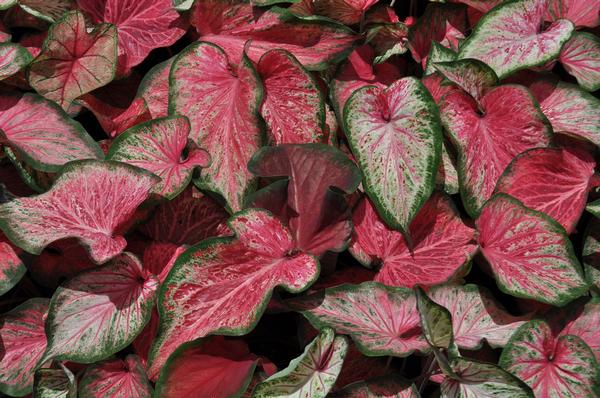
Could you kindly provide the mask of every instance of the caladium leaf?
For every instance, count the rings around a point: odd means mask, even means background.
[[[349,194],[356,190],[360,182],[360,172],[351,160],[340,150],[325,144],[287,144],[274,147],[263,147],[254,155],[248,165],[250,171],[262,177],[289,177],[288,181],[280,180],[249,197],[249,203],[255,207],[263,207],[277,214],[289,227],[293,235],[296,247],[319,257],[328,250],[339,252],[345,249],[349,241],[352,229],[346,201],[341,195],[331,190],[331,186],[344,193]]]
[[[49,368],[36,370],[33,391],[33,396],[37,398],[77,398],[77,380],[71,371],[62,364],[60,369]]]
[[[548,4],[550,0],[520,0],[502,4],[485,14],[478,23],[473,32],[460,48],[459,58],[474,58],[483,61],[495,71],[499,78],[503,78],[517,70],[540,65],[558,57],[561,47],[570,37],[574,29],[573,25],[570,21],[561,19],[555,22],[543,31],[541,30]]]
[[[477,285],[449,286],[434,287],[428,291],[428,296],[435,302],[448,309],[452,317],[452,324],[454,335],[454,342],[461,348],[472,350],[480,349],[484,340],[493,347],[501,347],[505,345],[513,332],[526,321],[521,318],[512,316],[503,310],[495,301],[490,293]]]
[[[229,221],[229,226],[236,236],[231,238],[218,238],[207,240],[191,248],[179,257],[162,286],[159,304],[161,328],[150,355],[150,377],[156,377],[169,355],[181,344],[214,333],[233,335],[242,335],[253,329],[263,312],[274,288],[280,286],[291,292],[298,292],[307,288],[318,277],[319,263],[315,257],[297,251],[291,233],[271,214],[263,210],[251,209],[235,214]]]
[[[142,330],[148,321],[155,301],[158,284],[157,278],[144,271],[140,262],[135,256],[129,253],[123,253],[106,266],[88,271],[78,275],[59,287],[55,292],[51,301],[46,328],[48,336],[48,347],[44,355],[45,360],[52,358],[85,363],[92,363],[106,358],[127,346]]]
[[[417,299],[417,309],[419,313],[421,325],[423,331],[423,335],[432,348],[441,348],[448,349],[454,340],[453,333],[452,317],[448,309],[432,301],[420,287],[416,287],[415,291]]]
[[[209,43],[199,42],[191,45],[178,56],[171,69],[170,79],[169,114],[177,113],[188,117],[191,124],[191,138],[210,153],[212,160],[211,166],[206,168],[195,183],[201,188],[216,192],[223,196],[230,210],[236,211],[241,209],[244,196],[254,187],[255,181],[246,166],[251,157],[262,144],[262,134],[258,113],[258,109],[262,96],[262,89],[257,74],[250,62],[246,57],[235,70],[230,66],[228,57],[222,49]]]
[[[36,169],[49,172],[56,172],[66,163],[72,160],[102,158],[103,154],[99,147],[78,122],[73,120],[57,105],[37,95],[28,93],[26,94],[4,94],[0,96],[0,143],[8,146],[18,154],[19,158]]]
[[[596,35],[584,32],[575,32],[571,38],[561,49],[559,60],[567,72],[576,78],[580,86],[584,89],[591,92],[600,89],[600,40]]]
[[[433,64],[434,68],[442,74],[446,78],[461,88],[478,102],[481,100],[486,90],[494,86],[498,83],[498,79],[494,71],[487,64],[475,59],[461,59],[461,60],[446,62],[440,62]]]
[[[148,108],[152,118],[157,118],[167,116],[168,112],[169,90],[169,76],[174,57],[156,65],[148,71],[140,83],[136,96],[138,98],[143,98]]]
[[[548,324],[540,320],[532,320],[519,328],[513,335],[503,351],[499,362],[502,367],[521,379],[531,387],[536,397],[573,396],[594,396],[598,394],[598,387],[600,383],[600,367],[596,361],[589,347],[577,336],[567,335],[556,338]]]
[[[0,10],[5,10],[10,8],[17,4],[17,1],[19,0],[0,0]]]
[[[488,398],[533,398],[534,396],[530,388],[517,378],[513,376],[496,365],[463,358],[457,358],[450,362],[453,370],[459,377],[459,381],[446,377],[441,385],[441,397],[446,398],[463,398],[467,397]]]
[[[383,219],[393,228],[407,231],[410,223],[432,192],[435,184],[435,178],[441,155],[442,138],[437,108],[427,89],[415,77],[407,77],[396,82],[384,90],[371,86],[365,87],[355,91],[344,107],[344,126],[350,146],[363,172],[365,189]]]
[[[366,282],[359,285],[343,285],[328,289],[301,299],[294,300],[291,304],[293,308],[299,311],[317,328],[328,326],[334,328],[337,333],[350,335],[362,353],[369,356],[378,356],[389,355],[403,357],[410,355],[415,351],[428,351],[428,346],[422,335],[419,316],[416,310],[416,299],[414,293],[409,289],[389,287],[376,282]]]
[[[34,298],[29,300],[0,317],[0,341],[2,341],[2,355],[0,359],[0,392],[13,396],[22,396],[31,392],[34,379],[34,372],[46,348],[47,342],[44,327],[48,309],[49,299]]]
[[[324,328],[315,339],[305,349],[304,353],[290,362],[289,366],[260,383],[255,387],[252,397],[257,398],[325,398],[333,386],[341,370],[348,348],[348,342],[345,336],[336,336],[334,330],[330,328]]]
[[[294,56],[284,50],[271,50],[262,56],[257,66],[258,72],[264,85],[264,99],[260,109],[261,113],[267,124],[270,138],[272,144],[324,142],[325,137],[325,102],[317,83],[310,73],[304,69]]]
[[[192,173],[196,167],[206,167],[210,165],[210,155],[204,150],[193,144],[188,147],[188,138],[190,131],[190,122],[185,116],[173,116],[159,119],[154,119],[149,122],[134,126],[120,135],[112,143],[106,159],[122,162],[145,169],[160,177],[162,181],[154,187],[154,191],[169,199],[178,195],[188,184],[192,178]]]
[[[599,330],[597,326],[600,321],[600,300],[596,298],[585,304],[583,309],[578,316],[567,323],[561,332],[559,336],[574,335],[582,339],[592,351],[597,361],[600,361],[600,347]]]
[[[50,1],[44,0],[18,0],[20,7],[27,12],[39,18],[52,23],[61,18],[63,14],[75,7],[76,0],[54,0]]]
[[[189,187],[174,199],[159,206],[150,220],[140,228],[140,231],[154,240],[161,242],[168,242],[178,245],[186,244],[191,245],[213,236],[222,236],[227,233],[226,221],[228,217],[227,213],[222,206],[208,196],[204,195],[193,187]]]
[[[586,210],[592,214],[597,218],[600,218],[600,200],[596,200],[592,202],[588,204],[587,203]]]
[[[374,280],[390,286],[412,287],[416,285],[434,285],[448,281],[468,263],[477,250],[474,230],[463,223],[448,197],[435,193],[426,203],[412,222],[409,232],[414,247],[409,248],[401,233],[390,229],[377,214],[370,201],[364,200],[358,204],[353,213],[354,234],[350,252],[365,266],[382,265]]]
[[[351,25],[359,23],[368,9],[378,2],[378,0],[315,0],[313,5],[315,13],[341,22],[347,25]]]
[[[550,0],[548,8],[546,12],[546,20],[551,22],[560,19],[565,19],[569,20],[578,28],[586,27],[593,28],[600,25],[600,5],[598,2],[581,0]]]
[[[590,289],[596,297],[600,296],[600,221],[595,214],[595,218],[590,221],[585,232],[585,239],[582,254],[582,262],[583,262],[586,279],[590,285]]]
[[[428,56],[427,57],[426,66],[423,75],[426,76],[436,72],[435,64],[444,62],[455,61],[457,58],[457,53],[450,49],[436,42],[432,42],[432,45]]]
[[[519,201],[505,194],[496,194],[484,207],[476,223],[479,234],[478,241],[482,252],[490,265],[500,289],[509,294],[519,297],[530,298],[549,304],[560,306],[586,293],[587,285],[583,278],[581,269],[565,230],[558,223],[542,213],[527,208]]]
[[[595,162],[592,156],[582,150],[575,148],[566,147],[558,149],[549,148],[532,149],[516,157],[507,168],[497,183],[496,192],[502,192],[510,195],[519,200],[527,207],[545,213],[560,223],[568,233],[573,232],[585,206],[591,180],[594,174]]]
[[[450,195],[453,195],[459,193],[459,186],[458,173],[456,167],[456,162],[454,156],[450,155],[448,148],[448,144],[445,140],[442,147],[442,157],[436,177],[436,188],[441,191],[443,191]]]
[[[330,398],[420,398],[420,395],[415,385],[410,383],[395,375],[390,375],[364,381],[360,381],[349,385],[340,390],[330,394]]]
[[[462,200],[468,213],[474,217],[478,214],[482,205],[492,194],[497,181],[506,167],[515,156],[529,149],[550,145],[551,129],[547,120],[541,112],[531,95],[524,87],[513,85],[502,85],[489,90],[478,103],[464,92],[456,90],[447,93],[440,102],[441,120],[458,150],[458,169]]]
[[[238,397],[247,389],[255,370],[259,358],[249,352],[246,344],[242,341],[228,341],[219,336],[183,344],[170,356],[162,371],[156,386],[156,394],[161,397],[168,398],[190,397],[194,396],[201,397],[221,398]]]
[[[88,34],[83,14],[75,10],[67,14],[51,26],[41,52],[32,62],[28,70],[28,83],[41,95],[57,103],[65,110],[69,110],[74,100],[82,95],[107,84],[114,79],[117,59],[117,32],[115,26],[108,24],[102,24],[97,26]]]
[[[70,163],[65,166],[49,192],[37,196],[17,199],[0,206],[0,227],[13,243],[31,253],[40,254],[43,248],[57,240],[70,237],[76,237],[89,249],[92,259],[99,263],[105,262],[122,251],[127,244],[118,227],[128,221],[136,209],[147,197],[149,192],[158,181],[158,177],[137,168],[117,162],[101,162],[84,160]]]
[[[393,56],[403,54],[408,51],[406,44],[409,29],[406,24],[398,21],[392,23],[386,22],[382,22],[371,24],[367,32],[367,41],[375,49],[376,55],[374,59],[374,64],[380,64],[392,59]]]
[[[529,88],[539,103],[542,111],[550,122],[555,133],[562,133],[583,138],[599,146],[600,146],[600,121],[597,117],[597,110],[600,106],[600,100],[588,93],[578,88],[578,86],[562,82],[554,83],[547,80],[542,80],[532,84]]]
[[[173,7],[178,11],[188,11],[192,6],[195,0],[172,0]]]
[[[12,289],[20,280],[26,272],[27,270],[25,266],[13,248],[8,242],[2,241],[4,237],[0,236],[0,296]]]
[[[121,72],[125,72],[142,62],[153,49],[161,47],[166,47],[171,45],[184,35],[186,30],[183,24],[181,16],[172,8],[172,0],[77,0],[78,5],[83,11],[87,12],[95,23],[106,22],[117,26],[119,47],[119,68]]]
[[[91,94],[87,94],[76,101],[81,104],[91,111],[109,137],[116,137],[129,128],[138,124],[151,120],[152,116],[144,99],[138,98],[131,102],[127,108],[114,107],[107,103],[103,100]]]
[[[9,42],[7,43],[0,43],[0,81],[15,74],[31,62],[32,58],[30,54],[25,48],[18,44]]]
[[[78,396],[81,398],[151,398],[153,394],[153,390],[147,379],[145,370],[143,365],[138,357],[134,355],[128,355],[124,360],[118,359],[111,359],[89,366],[86,370],[79,383]]]

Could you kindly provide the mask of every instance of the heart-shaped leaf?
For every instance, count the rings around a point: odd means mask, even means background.
[[[16,199],[0,206],[0,227],[13,243],[31,253],[40,254],[44,247],[57,240],[70,237],[76,237],[88,248],[92,259],[98,263],[105,262],[125,249],[126,243],[118,227],[128,221],[136,209],[147,197],[159,178],[140,169],[116,162],[78,161],[65,166],[49,192],[38,196]]]
[[[153,390],[147,379],[145,370],[143,365],[138,357],[134,355],[128,355],[124,360],[118,359],[111,359],[97,363],[88,367],[80,380],[78,394],[79,398],[151,398],[153,394]]]
[[[566,147],[557,149],[553,148],[532,149],[516,157],[507,168],[497,183],[496,192],[503,192],[519,200],[527,207],[545,213],[560,223],[568,233],[573,232],[585,206],[592,176],[594,175],[595,162],[592,156],[582,150]]]
[[[600,89],[600,40],[596,35],[584,32],[575,32],[570,40],[562,47],[559,59],[566,71],[577,79],[577,81],[582,88],[591,92]]]
[[[406,232],[412,220],[433,190],[435,183],[435,178],[441,155],[442,138],[437,108],[429,92],[416,78],[408,77],[397,81],[385,90],[370,86],[356,90],[346,104],[344,110],[344,126],[350,146],[363,172],[365,189],[383,219],[392,227]]]
[[[497,194],[485,205],[476,223],[479,234],[478,239],[481,251],[490,264],[492,271],[501,290],[517,297],[531,298],[549,304],[561,306],[587,292],[587,285],[583,278],[581,269],[565,230],[555,221],[542,213],[527,208],[519,201],[505,194]]]
[[[62,364],[60,369],[48,368],[38,370],[35,374],[35,378],[33,390],[33,396],[37,398],[77,398],[77,382],[76,378],[70,370],[63,365]]]
[[[341,370],[348,348],[348,340],[343,336],[335,336],[334,330],[330,328],[324,328],[315,339],[305,349],[303,354],[291,361],[288,367],[270,377],[256,386],[253,393],[252,398],[273,398],[277,397],[296,398],[325,398],[333,386]]]
[[[284,50],[271,50],[262,56],[257,66],[258,72],[264,85],[264,99],[260,109],[269,129],[270,140],[273,144],[323,142],[325,130],[325,102],[317,83],[310,73],[304,69],[294,56]]]
[[[533,389],[536,397],[569,397],[591,397],[597,395],[600,384],[600,367],[596,361],[589,347],[577,336],[567,335],[556,338],[548,324],[540,320],[532,320],[519,328],[513,335],[503,351],[499,362],[502,367],[521,379]]]
[[[330,398],[421,398],[416,386],[397,376],[390,375],[364,381],[360,381],[349,385],[340,390],[330,394]]]
[[[258,76],[251,63],[246,57],[235,70],[230,66],[228,57],[222,49],[209,43],[200,42],[191,45],[178,56],[171,67],[169,106],[170,114],[177,113],[188,117],[191,125],[191,138],[211,155],[212,163],[195,182],[200,188],[217,192],[225,198],[229,209],[236,211],[241,209],[244,196],[254,187],[255,181],[246,166],[251,157],[262,144],[262,133],[258,113],[258,109],[262,95],[262,90]]]
[[[28,83],[41,95],[57,103],[65,110],[69,110],[74,100],[82,95],[107,84],[114,79],[117,59],[117,31],[113,25],[107,24],[98,25],[89,34],[86,29],[85,19],[82,13],[74,11],[67,14],[52,25],[48,33],[48,37],[44,42],[41,53],[35,58],[29,67],[28,74]]]
[[[29,93],[25,94],[3,94],[0,98],[0,143],[8,146],[17,153],[18,157],[36,169],[49,172],[57,172],[66,162],[83,159],[99,159],[103,157],[101,149],[87,133],[79,123],[68,117],[62,109],[55,104],[37,95]]]
[[[597,326],[600,321],[600,299],[596,298],[585,304],[581,312],[572,320],[567,323],[560,334],[561,336],[568,335],[574,335],[579,337],[585,342],[595,355],[596,359],[600,364],[600,331]]]
[[[34,372],[41,359],[47,344],[44,326],[48,310],[49,300],[38,298],[29,300],[0,317],[0,340],[2,344],[2,355],[0,359],[0,392],[13,396],[23,396],[31,392],[34,379]]]
[[[106,159],[122,162],[145,169],[160,177],[162,181],[154,187],[154,191],[170,200],[178,195],[188,184],[192,178],[192,173],[196,167],[206,167],[210,165],[210,154],[192,144],[191,149],[188,145],[188,138],[190,131],[190,124],[187,118],[183,116],[174,116],[158,119],[154,119],[149,122],[137,125],[118,136],[112,143]]]
[[[489,66],[482,62],[475,59],[461,59],[456,61],[434,63],[433,66],[438,71],[446,78],[461,88],[478,102],[480,102],[483,96],[488,89],[494,86],[498,83],[498,79],[495,73]]]
[[[236,213],[229,221],[229,226],[236,236],[231,238],[217,238],[206,240],[191,248],[179,257],[162,286],[159,301],[161,328],[150,355],[150,376],[155,378],[170,354],[181,344],[214,333],[232,335],[242,335],[253,329],[263,312],[274,288],[280,286],[291,292],[298,292],[307,288],[318,277],[319,263],[315,257],[297,251],[291,233],[281,223],[268,212],[256,209]]]
[[[20,45],[15,43],[0,43],[0,81],[15,74],[31,62],[32,57],[26,49]]]
[[[27,271],[25,266],[11,245],[3,240],[3,236],[0,236],[0,296],[6,293],[16,285]]]
[[[414,351],[428,351],[428,346],[422,335],[419,316],[416,310],[416,299],[412,290],[401,288],[388,287],[376,282],[366,282],[359,285],[345,285],[329,288],[301,299],[294,300],[291,304],[293,308],[299,311],[317,328],[328,326],[334,328],[337,333],[350,335],[362,353],[369,356],[380,356],[389,355],[403,357],[410,355]]]
[[[350,252],[366,266],[382,265],[374,280],[390,286],[412,287],[416,285],[434,285],[448,281],[468,263],[477,249],[474,230],[463,223],[448,197],[435,193],[425,204],[413,221],[408,232],[412,239],[413,247],[408,247],[401,233],[390,229],[377,214],[370,201],[366,199],[360,202],[353,211],[354,234]]]
[[[155,302],[158,281],[156,277],[143,270],[142,265],[136,257],[129,253],[123,253],[106,266],[82,273],[59,287],[54,294],[51,301],[46,328],[48,336],[48,347],[44,355],[44,361],[51,358],[86,363],[92,363],[106,358],[126,347],[142,330],[148,321]]]
[[[442,121],[458,151],[458,170],[463,202],[468,213],[475,218],[485,201],[490,198],[498,179],[506,167],[515,156],[529,149],[550,145],[551,129],[547,120],[541,112],[531,95],[524,87],[513,85],[502,85],[487,91],[478,103],[465,92],[454,90],[445,95],[440,104],[440,112]]]
[[[550,0],[519,0],[505,3],[488,12],[480,20],[469,37],[460,48],[459,58],[474,58],[483,61],[495,71],[499,78],[503,78],[518,70],[543,64],[558,57],[561,47],[570,37],[574,29],[573,25],[570,21],[561,19],[555,22],[542,32],[542,26],[547,8]]]

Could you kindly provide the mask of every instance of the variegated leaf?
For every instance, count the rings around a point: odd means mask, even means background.
[[[594,34],[583,32],[575,32],[570,40],[562,47],[559,59],[566,71],[577,79],[577,81],[582,88],[591,92],[600,89],[600,39]]]
[[[138,357],[134,355],[129,355],[124,359],[111,359],[89,366],[85,371],[79,383],[78,398],[151,398],[153,395],[153,390],[147,379],[145,368]]]

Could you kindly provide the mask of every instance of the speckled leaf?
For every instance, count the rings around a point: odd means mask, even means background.
[[[480,362],[463,358],[456,358],[451,363],[453,371],[459,376],[460,380],[454,380],[450,378],[445,378],[441,385],[441,398],[534,398],[531,389],[520,380],[494,364]]]
[[[138,206],[145,200],[159,178],[136,168],[116,162],[76,161],[65,166],[49,192],[36,196],[17,199],[0,206],[0,227],[14,244],[33,254],[40,254],[44,247],[57,240],[70,237],[76,237],[89,249],[92,259],[99,263],[105,262],[122,251],[127,244],[118,227],[129,220]]]
[[[442,147],[442,155],[440,164],[436,176],[436,189],[445,192],[450,195],[453,195],[459,193],[459,184],[458,173],[456,167],[456,161],[447,148],[449,144],[445,140]]]
[[[290,362],[287,368],[273,375],[263,382],[259,383],[254,390],[252,398],[325,398],[333,386],[341,370],[348,348],[348,340],[343,336],[335,336],[334,330],[330,328],[324,328],[316,338],[305,349],[304,353]]]
[[[458,55],[453,50],[446,47],[437,42],[432,42],[431,48],[428,56],[427,57],[426,66],[423,75],[426,76],[436,72],[435,64],[444,62],[455,61]]]
[[[315,257],[296,251],[291,233],[267,211],[252,209],[235,214],[228,222],[236,237],[210,239],[192,247],[179,257],[162,286],[159,301],[159,310],[161,329],[150,354],[150,376],[155,378],[170,354],[181,344],[211,334],[242,335],[253,329],[263,312],[274,288],[280,286],[291,292],[303,291],[318,277],[319,263]]]
[[[387,224],[396,229],[407,231],[410,223],[433,190],[441,153],[442,140],[437,107],[428,91],[416,78],[408,77],[400,80],[384,90],[371,86],[357,90],[347,102],[344,109],[344,125],[351,148],[363,172],[365,189],[380,214]]]
[[[88,34],[83,14],[75,10],[67,14],[52,25],[44,42],[41,52],[30,65],[28,71],[28,82],[37,92],[45,97],[58,103],[63,109],[68,110],[72,105],[73,100],[93,90],[108,84],[114,78],[117,59],[117,32],[115,26],[108,24],[98,25]]]
[[[491,347],[501,347],[505,345],[513,332],[524,322],[521,318],[512,316],[503,310],[495,301],[491,294],[483,288],[476,285],[454,286],[436,286],[427,292],[432,300],[448,309],[452,317],[452,323],[454,334],[454,341],[461,349],[474,350],[481,348],[484,339]]]
[[[9,243],[2,241],[2,236],[0,236],[0,296],[6,293],[14,287],[20,280],[26,272],[27,270],[25,266],[13,249]]]
[[[23,396],[31,392],[34,378],[34,372],[46,348],[47,342],[44,327],[48,309],[49,300],[40,298],[32,298],[9,312],[0,316],[0,340],[2,344],[2,355],[0,359],[0,392],[13,396]]]
[[[596,200],[587,204],[586,209],[586,210],[592,214],[597,218],[600,218],[600,199],[598,200]]]
[[[139,86],[136,97],[144,99],[153,118],[157,118],[167,116],[168,112],[169,90],[169,76],[171,67],[175,58],[174,56],[165,61],[156,65],[146,73]]]
[[[149,319],[155,301],[158,284],[156,277],[144,271],[140,262],[135,256],[129,253],[124,253],[111,261],[108,265],[82,273],[59,287],[55,292],[51,301],[46,328],[48,336],[48,346],[43,359],[59,359],[85,363],[91,363],[104,359],[126,347],[142,330]]]
[[[559,306],[563,305],[587,292],[587,285],[571,244],[565,231],[558,223],[542,213],[527,208],[519,201],[505,194],[497,194],[485,205],[476,223],[480,235],[478,239],[481,251],[490,264],[492,271],[501,290],[517,297],[530,298],[546,303]]]
[[[152,116],[143,98],[137,98],[130,103],[129,106],[123,108],[110,105],[104,100],[92,94],[86,94],[78,99],[77,102],[92,112],[102,127],[104,131],[109,137],[113,138],[119,135],[129,128],[138,124],[151,120]],[[110,90],[114,89],[110,86]]]
[[[226,340],[221,336],[216,336],[204,339],[184,344],[177,349],[169,358],[162,371],[156,386],[156,396],[163,398],[199,397],[222,398],[239,397],[247,389],[255,370],[258,361],[258,357],[250,353],[247,346],[243,341],[235,340]]]
[[[599,146],[600,146],[600,118],[597,117],[597,110],[600,109],[600,100],[588,93],[580,89],[578,86],[562,82],[554,83],[544,80],[532,84],[529,88],[538,101],[541,109],[550,122],[555,133],[563,133],[577,137],[583,138]]]
[[[313,3],[314,10],[316,15],[321,15],[338,21],[348,25],[358,24],[364,16],[366,11],[380,0],[314,0]]]
[[[434,63],[434,68],[442,74],[447,79],[461,88],[474,98],[479,103],[488,89],[494,86],[498,83],[498,79],[494,71],[487,64],[475,59],[461,59],[455,61]]]
[[[416,299],[412,290],[401,288],[388,287],[376,282],[366,282],[359,285],[343,285],[327,289],[323,291],[292,302],[293,308],[301,312],[317,328],[327,326],[334,328],[337,333],[350,335],[362,353],[369,356],[380,356],[389,355],[403,357],[410,355],[415,351],[428,351],[428,346],[421,332],[420,321],[416,308]]]
[[[577,81],[582,88],[591,92],[600,89],[600,39],[594,34],[583,32],[575,32],[572,37],[562,48],[559,59],[566,71],[577,79]]]
[[[513,85],[502,85],[489,90],[478,103],[464,92],[456,90],[446,93],[440,104],[440,114],[443,123],[458,151],[458,169],[462,200],[467,211],[472,217],[476,217],[485,201],[491,197],[497,181],[506,167],[515,156],[529,149],[548,146],[551,139],[551,128],[529,92],[524,87]]]
[[[597,215],[590,221],[585,232],[585,238],[582,256],[582,261],[584,266],[585,276],[587,281],[590,285],[591,295],[600,296],[600,220]]]
[[[38,170],[52,172],[57,172],[66,162],[82,159],[102,158],[103,154],[100,148],[87,133],[80,124],[72,119],[57,105],[37,95],[29,94],[4,94],[0,96],[0,143],[7,145],[15,151],[24,162]]]
[[[317,83],[310,73],[304,69],[294,56],[284,50],[271,50],[262,56],[257,66],[258,72],[264,85],[265,96],[260,111],[268,126],[270,141],[274,144],[323,142],[325,138],[325,102]]]
[[[18,0],[20,7],[32,15],[51,23],[61,18],[63,14],[75,7],[76,0]]]
[[[393,60],[395,55],[400,55],[405,53],[409,50],[406,45],[407,37],[409,29],[407,25],[401,22],[387,23],[377,23],[370,26],[367,32],[367,41],[375,50],[377,54],[374,59],[374,63],[379,64],[384,63],[389,60]]]
[[[76,378],[70,370],[63,365],[61,365],[61,369],[48,368],[36,370],[33,391],[33,396],[36,398],[77,398],[77,382]]]
[[[247,164],[251,157],[262,144],[262,132],[259,120],[258,109],[263,93],[257,73],[249,60],[245,58],[236,69],[230,66],[228,57],[222,49],[209,43],[199,42],[191,45],[176,58],[171,69],[170,80],[169,110],[171,114],[175,113],[187,116],[191,124],[191,138],[211,155],[212,163],[195,182],[200,188],[217,192],[224,197],[230,209],[236,211],[241,209],[243,198],[255,186],[255,179],[247,169]]]
[[[535,396],[540,398],[563,397],[590,397],[597,396],[600,392],[600,367],[596,361],[589,347],[577,336],[567,335],[555,338],[549,324],[540,320],[532,320],[519,328],[513,335],[503,351],[499,362],[502,367],[521,379],[533,389]]]
[[[210,155],[204,150],[192,143],[188,146],[188,138],[190,131],[190,124],[187,118],[183,116],[173,116],[164,118],[154,119],[149,122],[134,126],[120,135],[112,142],[107,159],[130,164],[149,171],[161,178],[161,182],[154,187],[154,191],[167,198],[171,199],[178,195],[188,184],[196,167],[206,167],[210,165]]]
[[[83,11],[87,12],[95,23],[106,22],[117,26],[118,38],[119,70],[125,72],[142,62],[153,49],[172,45],[185,34],[186,29],[178,12],[173,9],[171,0],[77,0],[78,5]]]
[[[389,375],[381,377],[353,383],[336,392],[329,395],[332,398],[420,398],[420,395],[415,385],[410,383],[395,375]]]
[[[178,11],[188,11],[192,6],[195,0],[172,0],[173,7]]]
[[[459,58],[474,58],[483,61],[495,71],[499,78],[503,78],[517,70],[543,64],[558,57],[561,47],[570,37],[574,29],[573,24],[567,20],[558,20],[543,31],[542,27],[544,16],[550,0],[519,0],[504,3],[485,14],[478,23],[473,32],[460,48]]]
[[[600,364],[600,330],[598,326],[600,323],[600,299],[596,298],[586,303],[582,310],[575,319],[568,322],[560,333],[560,336],[569,335],[574,335],[582,339],[592,351],[596,359]]]
[[[32,61],[32,57],[26,49],[19,44],[7,42],[8,43],[0,43],[0,81],[15,74]]]
[[[474,230],[463,223],[448,197],[435,193],[425,204],[413,221],[408,231],[413,241],[413,246],[410,250],[401,233],[390,229],[377,214],[370,201],[364,200],[358,204],[353,213],[354,234],[350,252],[366,266],[381,266],[375,280],[390,286],[412,287],[416,285],[433,285],[443,283],[454,277],[470,260],[477,250]]]
[[[592,176],[594,175],[595,162],[592,156],[581,150],[566,147],[561,149],[543,148],[530,150],[516,157],[507,168],[497,183],[496,192],[503,192],[519,200],[526,206],[532,209],[543,212],[560,223],[568,233],[573,232],[585,206]]]
[[[550,0],[548,8],[546,12],[546,21],[554,21],[560,19],[565,19],[569,20],[578,28],[586,27],[591,28],[597,27],[600,23],[600,2],[596,1],[580,0]]]
[[[417,299],[417,308],[419,313],[421,325],[423,331],[423,335],[432,348],[441,348],[448,349],[453,342],[453,331],[452,318],[450,312],[444,307],[431,300],[424,291],[420,287],[416,287],[415,291]]]
[[[111,359],[92,365],[88,367],[80,380],[78,394],[78,398],[151,398],[153,394],[153,390],[147,379],[145,370],[143,365],[138,357],[134,355],[129,355],[124,359]]]

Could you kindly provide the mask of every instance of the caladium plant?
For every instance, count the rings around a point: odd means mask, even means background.
[[[600,130],[599,1],[590,0],[453,0],[449,2],[363,0],[0,0],[0,396],[43,398],[251,398],[584,397],[600,396],[600,180],[597,165]]]

